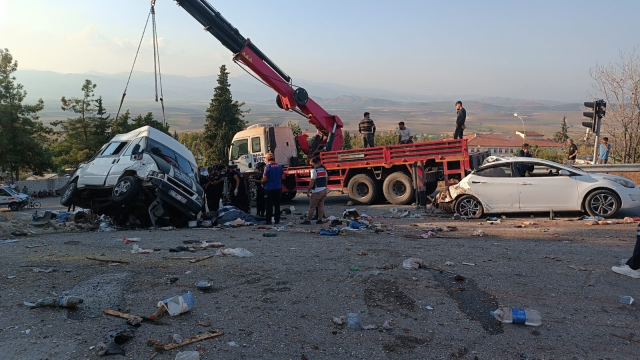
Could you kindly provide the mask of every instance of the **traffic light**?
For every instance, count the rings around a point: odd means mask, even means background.
[[[596,103],[596,116],[601,119],[603,117],[605,117],[606,111],[606,102],[603,100],[598,100]]]
[[[598,112],[598,106],[600,102],[599,101],[596,101],[592,102],[584,102],[584,106],[588,108],[593,109],[593,111],[585,112],[583,112],[583,116],[584,116],[591,119],[591,121],[587,122],[582,122],[582,126],[589,128],[594,132],[596,131],[597,118],[596,115]]]

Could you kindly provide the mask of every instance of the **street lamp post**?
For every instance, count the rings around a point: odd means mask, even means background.
[[[524,120],[516,113],[512,114],[516,117],[517,117],[521,120],[523,127],[523,144],[525,141],[526,134],[525,129]]]

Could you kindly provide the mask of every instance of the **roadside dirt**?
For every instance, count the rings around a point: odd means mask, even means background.
[[[156,339],[167,344],[175,333],[185,338],[217,330],[225,335],[158,354],[154,359],[173,359],[179,351],[202,349],[204,359],[300,359],[303,354],[309,359],[477,359],[602,358],[635,359],[640,351],[640,344],[610,334],[640,340],[640,311],[636,303],[630,306],[619,303],[620,294],[640,299],[640,281],[613,273],[609,268],[631,255],[635,241],[636,224],[585,226],[582,221],[562,221],[578,214],[560,214],[560,221],[524,215],[502,219],[500,224],[489,225],[483,220],[454,221],[447,215],[394,219],[383,218],[392,206],[356,207],[387,226],[382,233],[365,230],[334,237],[317,235],[320,225],[293,225],[267,239],[254,227],[217,230],[138,231],[53,233],[19,238],[18,242],[0,245],[0,350],[6,359],[57,359],[100,358],[92,347],[101,342],[110,331],[125,326],[125,320],[102,314],[103,307],[145,316],[155,312],[157,301],[192,291],[196,305],[190,312],[133,328],[135,337],[123,345],[128,359],[148,359],[155,353],[146,340]],[[215,254],[215,249],[193,252],[170,253],[167,249],[182,245],[184,240],[222,241],[229,248],[244,247],[254,254],[253,258],[214,257],[195,263],[176,257],[196,257]],[[500,305],[540,310],[543,324],[540,328],[500,324],[488,314]],[[80,296],[85,300],[76,311],[56,308],[27,309],[21,302],[68,294]],[[357,331],[332,323],[332,318],[357,312],[363,325],[376,325],[378,329]],[[132,245],[121,242],[123,237],[141,237],[140,247],[160,250],[149,254],[131,254]],[[458,231],[438,233],[441,237],[423,239],[418,236],[434,226],[456,226]],[[338,216],[346,206],[345,197],[331,197],[329,213]],[[422,258],[427,268],[405,270],[401,262],[410,257]],[[196,281],[210,280],[214,287],[206,292],[196,289]],[[119,265],[87,259],[89,257],[126,261]],[[293,203],[299,211],[306,208],[306,199],[296,198]],[[521,228],[513,227],[532,220],[540,224]],[[34,272],[34,267],[43,269],[58,268],[53,273]],[[472,236],[481,229],[487,236]],[[391,329],[381,328],[387,320]],[[165,281],[177,276],[175,283]],[[456,282],[455,275],[466,279]]]

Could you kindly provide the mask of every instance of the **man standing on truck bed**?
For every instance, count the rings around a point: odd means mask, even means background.
[[[375,146],[374,142],[376,127],[372,119],[370,119],[370,115],[369,111],[364,113],[364,118],[360,121],[359,126],[359,133],[361,134],[363,141],[363,148],[371,147]]]
[[[457,101],[455,105],[456,107],[457,116],[456,123],[456,127],[454,133],[454,139],[462,139],[463,137],[463,132],[466,127],[465,125],[466,117],[466,110],[462,107],[462,103],[461,101]]]
[[[268,164],[267,164],[263,173],[262,184],[264,184],[264,188],[266,207],[266,225],[272,225],[272,215],[274,218],[274,223],[279,225],[280,219],[280,204],[282,192],[282,179],[284,175],[283,169],[275,160],[273,153],[268,153],[264,156]]]

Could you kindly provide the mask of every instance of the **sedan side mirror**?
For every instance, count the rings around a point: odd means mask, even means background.
[[[559,171],[559,175],[562,176],[569,176],[571,175],[569,171],[563,169]]]

